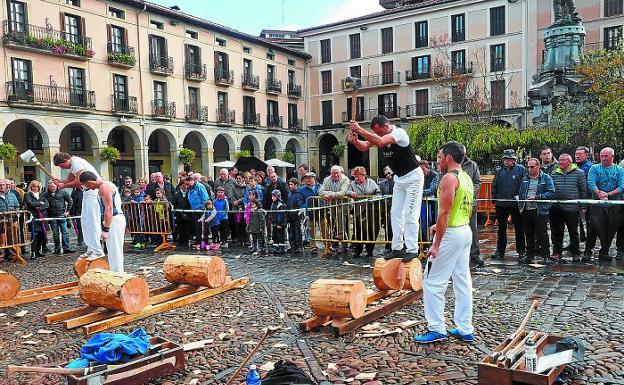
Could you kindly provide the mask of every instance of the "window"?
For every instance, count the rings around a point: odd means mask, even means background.
[[[295,65],[295,60],[291,59],[288,59],[288,66],[290,66],[294,67]]]
[[[275,79],[275,73],[276,69],[275,66],[271,65],[267,65],[267,80],[270,81],[274,81]]]
[[[332,72],[330,71],[322,71],[321,73],[322,93],[331,93],[332,91]]]
[[[28,149],[35,150],[42,150],[42,139],[41,135],[36,127],[30,123],[25,123],[26,131],[25,129],[26,146]]]
[[[243,47],[243,53],[247,54],[251,54],[252,50],[250,47]]]
[[[492,100],[491,107],[493,111],[499,111],[505,108],[506,103],[505,92],[505,80],[490,81],[491,86],[491,90]]]
[[[333,111],[332,102],[333,101],[329,100],[327,101],[323,101],[321,102],[322,110],[322,125],[325,126],[329,126],[333,124]]]
[[[452,72],[461,73],[465,73],[466,71],[466,67],[465,50],[460,50],[456,51],[452,51],[451,54],[451,62]]]
[[[267,52],[267,55],[266,56],[268,60],[275,60],[275,54],[272,52]]]
[[[415,38],[415,48],[420,48],[428,46],[428,21],[423,21],[415,23],[415,29],[416,33]]]
[[[201,66],[201,52],[199,47],[191,45],[186,45],[186,61],[188,65],[198,67],[196,66]]]
[[[249,59],[243,59],[243,75],[244,73],[245,77],[253,75],[252,74],[252,61]]]
[[[349,68],[349,72],[350,76],[356,78],[360,78],[361,80],[361,66],[359,65],[357,66],[353,66]]]
[[[465,40],[465,14],[460,14],[456,15],[451,15],[451,28],[452,42],[460,42]]]
[[[453,112],[466,112],[466,87],[458,87],[457,85],[453,85],[451,90],[452,98],[452,106]]]
[[[27,18],[26,7],[25,3],[13,0],[8,2],[9,8],[9,16],[8,14],[9,22],[9,32],[25,32],[27,25]]]
[[[490,51],[491,57],[491,72],[504,71],[505,69],[505,44],[497,44],[499,45],[494,45],[490,47],[491,53]]]
[[[80,6],[80,0],[65,0],[65,3],[68,5],[70,5],[78,7]]]
[[[69,77],[70,99],[70,105],[86,105],[84,83],[84,70],[80,68],[69,67],[68,70]]]
[[[121,153],[125,153],[125,146],[124,133],[123,129],[117,128],[112,131],[111,130],[110,139],[108,142],[109,145],[118,149]]]
[[[393,52],[393,31],[392,27],[388,27],[390,28],[385,28],[381,29],[382,49],[382,54],[390,53]]]
[[[226,45],[226,40],[221,38],[215,38],[216,43],[218,46],[225,47]]]
[[[198,32],[190,30],[186,30],[185,35],[188,38],[194,39],[198,39]]]
[[[350,58],[352,59],[356,59],[361,57],[361,46],[360,33],[355,33],[357,34],[353,34],[349,35],[350,47]]]
[[[126,76],[115,74],[113,76],[113,80],[114,100],[115,110],[126,110],[121,107],[127,107],[127,98],[128,100],[127,91],[127,80]]]
[[[395,83],[398,82],[398,79],[395,79],[395,76],[393,66],[394,63],[391,61],[386,61],[388,62],[383,62],[381,63],[382,67],[382,83],[385,84]]]
[[[159,108],[157,107],[163,108],[166,102],[166,83],[157,81],[154,81],[154,103],[157,108]]]
[[[149,44],[150,58],[154,61],[158,61],[158,63],[161,63],[161,59],[167,58],[167,47],[165,38],[160,36],[150,35]]]
[[[607,17],[622,15],[624,12],[624,0],[605,0],[604,3],[604,16]]]
[[[161,22],[154,20],[150,20],[150,28],[154,28],[156,29],[163,30],[164,28],[164,24]]]
[[[390,93],[388,94],[383,94],[378,96],[378,113],[390,119],[398,117],[397,108],[397,93]]]
[[[498,6],[500,7],[490,8],[490,35],[493,36],[501,35],[505,34],[505,6]]]
[[[269,123],[273,123],[273,125],[277,125],[278,115],[279,115],[278,102],[273,100],[267,100],[267,115],[269,122]]]
[[[327,63],[331,62],[331,43],[330,39],[325,39],[320,41],[321,53],[321,63]]]
[[[188,88],[189,105],[196,107],[200,105],[199,88],[189,87]]]
[[[32,68],[30,60],[19,59],[13,58],[11,62],[12,63],[13,83],[13,92],[12,97],[18,99],[24,100],[25,99],[32,98],[33,94],[32,77]]]
[[[110,48],[111,53],[119,54],[122,53],[127,53],[124,48],[125,44],[124,40],[125,38],[125,32],[124,28],[116,26],[111,26],[109,31],[110,35],[109,39],[111,50]]]
[[[81,19],[80,17],[75,15],[65,14],[64,18],[65,22],[64,26],[65,36],[65,40],[76,44],[80,44],[82,28]]]
[[[411,67],[412,74],[412,78],[409,80],[428,78],[430,75],[430,54],[425,56],[412,57],[412,69]]]
[[[421,116],[428,115],[429,106],[428,91],[427,89],[415,90],[415,108],[413,112],[416,116]]]
[[[288,72],[288,83],[289,85],[294,84],[296,83],[295,72],[296,71],[290,70]]]
[[[288,126],[290,127],[294,127],[298,125],[298,113],[297,104],[288,103]]]
[[[619,49],[622,48],[623,26],[617,26],[604,29],[604,48],[607,50]]]
[[[363,116],[364,106],[364,97],[359,95],[356,99],[356,115],[355,120],[358,121],[364,120]],[[352,97],[348,97],[350,98],[347,98],[347,120],[349,121],[353,119],[352,114]]]
[[[218,106],[219,110],[223,112],[224,113],[228,108],[228,94],[225,92],[218,92],[217,99]]]
[[[125,11],[116,8],[110,7],[108,9],[108,15],[111,17],[113,17],[121,19],[125,19]]]
[[[255,126],[259,123],[256,118],[256,113],[255,98],[250,96],[243,96],[243,123],[246,125],[251,125]]]
[[[84,130],[81,126],[70,126],[70,151],[85,151]]]

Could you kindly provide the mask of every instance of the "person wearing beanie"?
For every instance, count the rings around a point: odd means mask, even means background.
[[[286,206],[281,199],[282,195],[279,189],[274,189],[271,194],[272,204],[270,218],[271,216],[272,235],[273,245],[272,252],[275,254],[282,254],[286,252],[285,245],[286,215]]]
[[[305,207],[305,199],[302,193],[298,190],[299,186],[299,180],[295,178],[291,178],[288,183],[290,191],[287,202],[287,207],[288,211],[286,215],[288,226],[288,234],[290,246],[290,251],[296,253],[300,253],[302,245],[302,228],[303,210]],[[295,210],[301,210],[299,211],[293,211]]]

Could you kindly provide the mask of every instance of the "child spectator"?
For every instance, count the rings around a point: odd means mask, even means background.
[[[259,206],[258,200],[252,198],[249,203],[250,205],[250,218],[247,227],[247,231],[251,237],[251,242],[250,251],[254,253],[259,252],[264,253],[265,241],[265,230],[266,212],[262,209]]]
[[[203,214],[198,220],[199,223],[201,223],[201,230],[200,243],[199,245],[200,249],[205,248],[209,243],[208,241],[209,231],[206,231],[211,229],[211,224],[217,215],[217,211],[214,209],[212,201],[209,200],[205,202],[205,209]]]
[[[228,226],[229,228],[228,218],[229,204],[228,199],[225,194],[225,189],[222,187],[218,187],[216,191],[217,195],[214,202],[214,207],[217,212],[214,229],[211,227],[212,235],[214,243],[219,243],[223,249],[228,247],[227,239],[228,237]]]
[[[299,184],[299,180],[293,177],[289,182],[290,193],[288,197],[287,204],[288,213],[286,214],[288,225],[288,233],[290,245],[290,251],[296,253],[301,252],[302,242],[302,231],[301,226],[303,215],[302,211],[292,211],[305,208],[305,200],[302,194],[298,190]]]
[[[122,191],[121,199],[122,203],[132,202],[132,192],[130,188],[123,188]]]
[[[272,252],[275,254],[281,254],[285,253],[285,241],[286,219],[286,206],[281,199],[281,194],[280,190],[276,189],[272,191],[272,201],[270,218],[271,216],[272,235],[273,245]]]

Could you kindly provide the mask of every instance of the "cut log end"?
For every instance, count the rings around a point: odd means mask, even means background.
[[[377,258],[373,270],[373,281],[376,287],[381,290],[401,290],[404,286],[406,275],[406,268],[400,259],[394,259],[386,260],[382,258]]]
[[[171,255],[165,260],[163,270],[164,276],[166,280],[172,283],[215,288],[223,286],[226,281],[227,268],[222,258],[215,256],[210,257],[193,255]]]
[[[14,276],[8,272],[0,271],[0,300],[2,301],[9,300],[15,297],[18,293],[20,289],[20,284],[18,279]]]
[[[74,267],[74,271],[77,276],[81,277],[86,271],[97,268],[105,270],[109,270],[110,268],[109,264],[106,258],[99,258],[94,260],[90,260],[81,257],[76,260]]]
[[[131,314],[139,313],[148,304],[149,296],[149,288],[145,279],[130,274],[114,272],[100,269],[93,269],[86,272],[80,277],[79,290],[82,299],[88,304],[94,306],[99,306],[121,311]]]
[[[422,279],[423,273],[422,264],[419,259],[413,259],[413,260],[405,264],[407,271],[406,277],[403,289],[417,291],[422,290]]]
[[[309,300],[311,309],[314,314],[318,316],[329,316],[335,318],[359,318],[363,316],[365,312],[367,300],[367,291],[363,281],[354,280],[320,279],[313,283],[310,290]]]

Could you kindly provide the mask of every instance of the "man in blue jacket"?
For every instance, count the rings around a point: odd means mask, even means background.
[[[516,156],[515,151],[511,149],[506,149],[503,153],[502,159],[503,163],[503,167],[498,168],[495,173],[492,186],[492,199],[494,200],[498,225],[498,231],[497,248],[495,253],[491,258],[497,258],[504,259],[507,245],[507,237],[506,233],[508,221],[508,218],[511,214],[515,232],[516,246],[516,250],[521,258],[524,258],[526,251],[525,238],[521,215],[518,206],[515,200],[519,193],[520,185],[526,172],[523,166],[516,164]]]
[[[185,182],[188,187],[188,199],[192,210],[201,210],[202,212],[196,212],[191,214],[191,220],[195,227],[195,242],[197,243],[201,242],[201,228],[204,222],[198,222],[198,220],[202,215],[202,213],[205,207],[205,203],[209,200],[209,196],[205,187],[200,183],[191,177],[186,177]]]
[[[320,185],[316,180],[316,174],[313,172],[309,172],[303,176],[303,182],[305,184],[296,191],[301,193],[305,203],[306,213],[308,217],[308,223],[306,239],[310,241],[311,252],[316,253],[318,249],[314,240],[315,226],[315,220],[320,220],[321,211],[317,210],[307,210],[315,206],[314,199],[308,199],[311,197],[317,197],[319,194]]]
[[[524,233],[526,240],[526,256],[520,257],[519,262],[529,263],[537,255],[541,256],[544,261],[549,261],[550,253],[550,246],[547,225],[551,203],[539,202],[531,202],[537,200],[549,200],[554,198],[555,190],[553,181],[551,176],[541,170],[539,160],[535,158],[531,158],[528,162],[528,174],[525,175],[520,186],[518,207],[522,215]]]

